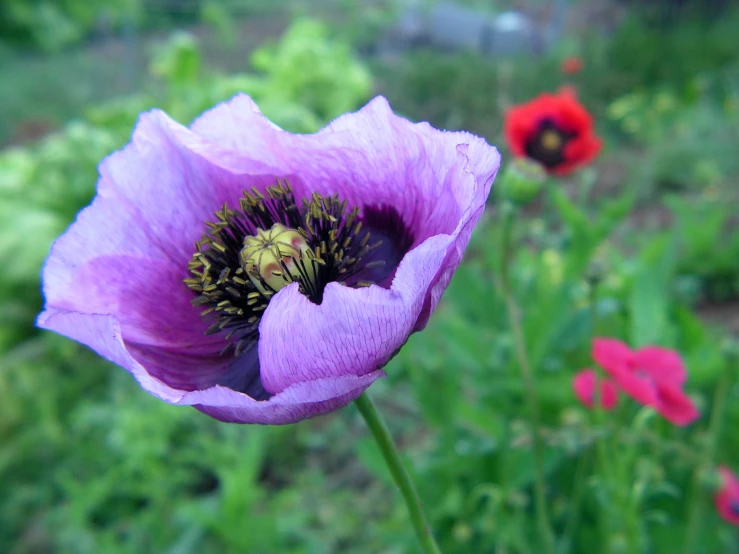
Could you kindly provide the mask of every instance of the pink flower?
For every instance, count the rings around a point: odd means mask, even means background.
[[[719,469],[723,482],[722,486],[717,492],[714,498],[715,505],[717,510],[724,520],[735,525],[739,525],[739,481],[735,475],[725,466],[720,466]]]
[[[635,351],[630,350],[624,343],[615,339],[601,339],[593,340],[593,358],[608,373],[613,377],[618,387],[641,404],[652,407],[670,422],[680,426],[689,424],[700,416],[692,401],[682,390],[688,375],[678,354],[670,350],[654,346],[648,346]]]
[[[594,396],[597,377],[595,372],[591,369],[585,369],[576,374],[573,380],[573,388],[576,396],[587,407],[592,408],[594,403]],[[603,409],[608,410],[615,408],[618,403],[618,390],[614,382],[608,379],[601,378],[599,381],[599,401]]]

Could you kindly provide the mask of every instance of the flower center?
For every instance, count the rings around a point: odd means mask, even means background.
[[[560,148],[562,144],[562,139],[558,133],[552,130],[546,130],[542,132],[540,140],[543,147],[548,150],[556,150]]]
[[[290,283],[297,283],[300,291],[314,303],[321,304],[325,287],[330,281],[351,287],[362,287],[383,282],[389,277],[410,245],[402,221],[375,215],[383,212],[369,210],[363,216],[368,222],[388,221],[377,233],[383,240],[373,242],[356,207],[349,211],[345,201],[340,201],[337,195],[325,196],[315,193],[298,208],[292,190],[287,183],[278,183],[263,194],[255,189],[244,193],[237,211],[225,205],[215,214],[216,222],[206,222],[207,231],[195,245],[196,251],[187,265],[192,277],[183,280],[197,295],[191,303],[202,308],[201,315],[214,320],[205,334],[224,333],[229,343],[221,354],[233,350],[236,357],[255,346],[259,338],[259,321],[271,298]]]
[[[297,230],[286,227],[276,222],[268,232],[258,227],[256,236],[251,235],[246,237],[243,242],[243,247],[239,254],[241,267],[246,273],[258,291],[267,298],[288,284],[294,282],[303,282],[315,287],[316,272],[312,260],[312,251],[307,241]],[[264,287],[261,283],[265,283],[269,287]]]
[[[539,123],[538,127],[526,143],[525,148],[526,156],[537,161],[541,164],[550,169],[554,168],[565,162],[565,148],[568,142],[576,137],[576,133],[567,132],[550,119],[548,118],[543,120]]]

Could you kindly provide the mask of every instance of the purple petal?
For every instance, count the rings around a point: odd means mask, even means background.
[[[90,347],[106,358],[130,371],[144,389],[167,402],[180,405],[191,405],[219,420],[228,422],[268,424],[275,425],[293,423],[300,420],[330,412],[347,404],[357,397],[377,379],[385,376],[384,372],[376,371],[360,377],[349,375],[337,378],[321,379],[299,383],[264,401],[257,401],[244,394],[222,386],[214,386],[204,390],[186,392],[171,387],[151,375],[150,359],[146,368],[126,349],[116,320],[113,316],[47,310],[39,319],[39,326],[60,332]]]
[[[205,150],[193,142],[188,147],[214,164],[236,174],[253,172],[253,159],[280,170],[276,176],[291,177],[296,196],[309,196],[313,191],[323,194],[337,193],[350,205],[390,205],[396,208],[415,235],[417,245],[435,234],[452,233],[467,210],[473,213],[482,207],[500,163],[499,152],[479,137],[463,132],[447,132],[436,130],[426,123],[415,124],[394,115],[385,98],[379,97],[357,112],[344,115],[313,135],[295,135],[280,130],[264,117],[250,98],[240,95],[208,111],[193,123],[192,130],[223,149],[211,147]]]
[[[302,382],[292,386],[264,402],[249,400],[234,399],[233,394],[238,394],[225,387],[215,387],[208,390],[189,393],[185,399],[188,404],[192,403],[196,408],[220,421],[237,423],[280,424],[288,424],[327,413],[343,407],[355,399],[377,379],[385,376],[384,372],[378,370],[367,375],[358,377],[353,375]]]
[[[406,341],[417,321],[428,289],[445,259],[445,254],[454,237],[441,235],[429,239],[406,255],[389,290],[378,286],[354,289],[331,283],[326,287],[322,304],[316,305],[299,292],[297,285],[293,284],[281,290],[270,302],[260,325],[259,357],[261,364],[262,383],[269,392],[277,393],[301,381],[346,375],[366,375],[383,366]]]
[[[433,278],[415,329],[422,330],[459,264],[473,228],[481,214],[500,162],[498,151],[480,138],[467,133],[438,131],[425,123],[415,124],[395,116],[384,98],[378,97],[360,111],[342,116],[314,135],[295,135],[279,130],[262,115],[251,99],[242,95],[212,109],[195,121],[192,130],[227,149],[237,149],[245,158],[240,160],[234,155],[222,156],[212,149],[203,154],[213,163],[237,173],[249,170],[250,159],[258,159],[282,169],[282,176],[290,176],[296,195],[309,195],[314,191],[324,194],[337,193],[351,205],[389,205],[397,209],[414,238],[413,248],[430,237],[441,234],[455,235],[438,275]]]
[[[382,97],[356,113],[343,116],[315,135],[293,135],[280,130],[263,117],[250,99],[240,96],[209,111],[187,129],[157,111],[142,115],[130,145],[101,163],[97,198],[54,246],[44,271],[45,310],[38,324],[78,340],[131,371],[145,389],[170,402],[192,404],[222,420],[271,423],[294,421],[297,414],[315,414],[346,404],[382,373],[377,371],[414,331],[423,327],[457,267],[473,227],[481,213],[500,161],[497,150],[469,134],[443,132],[396,117]],[[330,283],[320,307],[311,303],[290,286],[274,297],[262,320],[259,358],[267,391],[280,393],[263,403],[216,383],[248,390],[257,366],[256,359],[240,374],[229,361],[216,356],[224,341],[202,334],[207,326],[189,302],[192,295],[182,282],[195,243],[204,230],[204,224],[223,203],[236,206],[243,189],[263,188],[287,177],[299,199],[315,192],[340,195],[351,206],[396,208],[414,241],[395,274],[391,288],[349,289]]]

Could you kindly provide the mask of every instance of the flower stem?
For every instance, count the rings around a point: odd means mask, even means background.
[[[383,419],[368,394],[364,392],[356,399],[355,403],[379,447],[394,480],[405,500],[411,521],[424,554],[441,554],[425,516],[419,496],[408,472],[401,459],[397,448]]]
[[[535,381],[531,369],[526,349],[525,339],[520,322],[519,310],[510,287],[509,269],[511,241],[516,211],[515,205],[505,204],[502,208],[503,225],[502,230],[502,245],[500,275],[500,287],[505,302],[509,325],[513,333],[515,349],[519,367],[524,383],[533,432],[533,444],[535,467],[535,506],[538,525],[545,542],[547,552],[554,554],[556,550],[555,540],[548,514],[546,503],[546,483],[544,465],[544,447],[541,435],[541,418]]]
[[[701,493],[701,472],[707,469],[712,465],[720,431],[724,408],[730,385],[732,367],[731,366],[733,359],[729,359],[723,369],[714,397],[711,416],[706,432],[707,443],[700,463],[694,468],[692,482],[691,501],[684,544],[686,554],[693,552],[693,545],[695,544],[703,517],[704,502]]]
[[[562,551],[569,552],[574,541],[574,536],[579,523],[582,495],[586,478],[586,471],[592,456],[590,450],[585,449],[578,458],[571,497],[568,507],[568,515],[561,541]],[[590,343],[597,335],[597,308],[599,276],[592,273],[588,276],[590,303]],[[597,372],[593,396],[593,408],[599,412],[602,408],[600,379],[601,375]],[[602,441],[602,438],[598,438],[598,447]]]

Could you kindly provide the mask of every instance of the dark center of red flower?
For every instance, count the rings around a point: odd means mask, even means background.
[[[729,509],[734,516],[739,517],[739,499],[734,499],[736,500],[732,500],[729,504]]]
[[[540,123],[536,131],[525,144],[526,156],[537,161],[549,169],[553,169],[565,162],[565,148],[568,142],[576,137],[576,133],[567,131],[563,129],[550,119],[544,119]]]
[[[336,196],[323,196],[315,193],[298,207],[290,185],[278,182],[263,194],[255,189],[244,193],[237,210],[224,205],[216,214],[216,222],[206,222],[207,231],[195,245],[196,251],[187,265],[192,277],[185,279],[186,285],[198,295],[191,302],[202,309],[201,315],[213,320],[206,335],[222,333],[229,342],[220,354],[231,352],[240,360],[233,362],[244,366],[243,375],[236,378],[232,374],[224,385],[240,390],[256,390],[255,377],[258,373],[258,360],[253,356],[241,356],[253,350],[259,339],[259,322],[271,298],[286,285],[297,283],[300,291],[314,303],[321,304],[325,287],[330,281],[354,288],[376,284],[388,288],[401,259],[412,245],[413,240],[397,211],[388,206],[347,209],[347,204]]]

